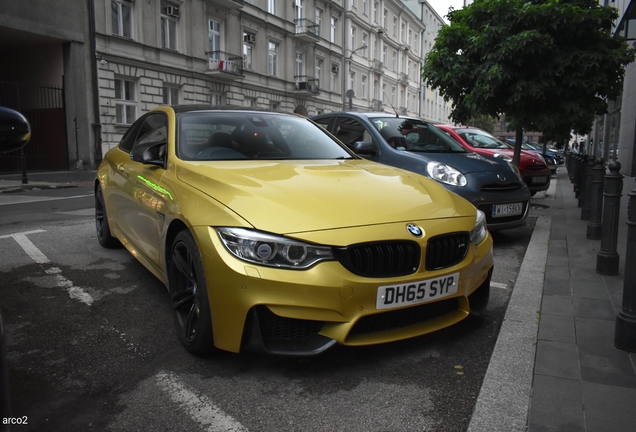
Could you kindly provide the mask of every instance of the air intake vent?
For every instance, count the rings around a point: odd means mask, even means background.
[[[353,273],[361,276],[370,277],[391,277],[412,274],[419,268],[421,256],[421,247],[416,242],[408,241],[400,241],[396,242],[383,242],[359,244],[343,248],[336,249],[336,254],[337,258],[343,266]]]
[[[466,255],[470,244],[470,238],[468,233],[455,233],[438,236],[430,239],[427,244],[426,255],[426,270],[430,271],[450,267],[462,261]]]

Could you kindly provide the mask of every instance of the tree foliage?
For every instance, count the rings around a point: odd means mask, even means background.
[[[465,123],[469,118],[481,115],[496,117],[504,115],[516,131],[518,144],[524,130],[541,132],[558,140],[569,135],[571,130],[581,133],[589,132],[594,116],[607,112],[606,98],[614,98],[621,93],[625,65],[633,61],[635,52],[619,37],[612,37],[611,28],[618,15],[616,9],[600,6],[596,0],[475,0],[472,4],[460,10],[451,10],[447,16],[451,24],[440,29],[434,46],[427,56],[421,76],[428,85],[439,90],[444,99],[453,101],[452,119],[458,123]],[[520,149],[518,145],[514,156],[517,163]]]

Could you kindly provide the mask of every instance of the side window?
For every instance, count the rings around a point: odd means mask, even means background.
[[[165,141],[167,146],[167,117],[163,114],[150,114],[145,117],[139,128],[136,139],[133,144],[133,148],[150,143]]]
[[[347,145],[350,146],[359,141],[372,141],[371,135],[362,124],[362,123],[355,119],[346,117],[340,117],[336,119],[334,135],[341,141]]]
[[[119,148],[125,152],[130,153],[142,122],[138,121],[131,125],[124,135],[121,140],[119,144]]]
[[[324,117],[326,118],[322,118],[314,120],[314,122],[318,124],[324,128],[325,130],[329,131],[329,125],[331,118],[332,117]]]

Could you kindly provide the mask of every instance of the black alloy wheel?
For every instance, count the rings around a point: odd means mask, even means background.
[[[111,233],[106,212],[103,193],[100,185],[98,185],[95,194],[95,218],[97,238],[101,246],[107,248],[118,248],[121,244]]]
[[[175,322],[179,338],[184,347],[190,352],[196,355],[204,355],[209,353],[214,349],[211,318],[208,300],[207,287],[200,253],[192,234],[187,230],[183,230],[176,236],[171,249],[169,268],[169,288]]]

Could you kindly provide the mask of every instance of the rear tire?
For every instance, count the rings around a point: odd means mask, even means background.
[[[201,256],[192,234],[187,230],[182,230],[176,237],[171,248],[168,272],[169,282],[169,289],[177,332],[182,345],[191,353],[197,355],[206,355],[214,350],[214,346],[211,317],[208,299],[207,286]]]
[[[95,212],[96,232],[98,240],[101,246],[107,248],[116,248],[122,246],[118,239],[112,236],[109,226],[103,194],[101,186],[98,186],[95,193]]]

